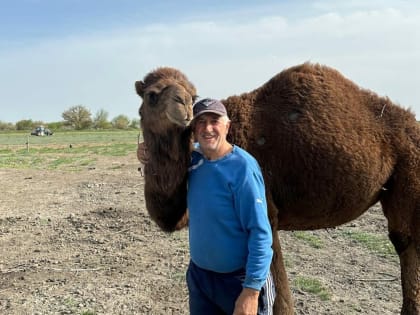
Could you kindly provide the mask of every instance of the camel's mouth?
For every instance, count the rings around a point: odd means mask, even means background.
[[[176,125],[180,127],[189,127],[192,121],[190,118],[186,117],[182,119],[181,119],[178,117],[174,117],[168,112],[165,114],[169,121]]]

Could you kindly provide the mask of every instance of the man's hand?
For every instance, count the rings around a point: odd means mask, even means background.
[[[142,143],[138,143],[137,153],[137,157],[139,161],[143,164],[147,164],[148,160],[149,162],[149,157],[146,144],[144,143],[146,142],[140,142]]]
[[[241,293],[237,299],[235,303],[235,307],[233,315],[256,315],[258,310],[258,303],[259,291],[253,289],[247,288],[243,288],[242,292]]]

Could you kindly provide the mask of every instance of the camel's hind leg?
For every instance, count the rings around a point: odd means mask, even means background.
[[[420,172],[412,172],[395,176],[393,182],[389,183],[389,191],[384,193],[381,201],[384,213],[388,220],[389,237],[395,248],[400,258],[403,302],[401,314],[406,315],[420,315],[420,178],[415,178],[420,176]]]
[[[272,228],[273,234],[273,257],[271,265],[271,270],[273,277],[275,285],[276,292],[276,296],[273,309],[273,315],[294,315],[294,309],[293,300],[289,286],[288,278],[286,273],[277,227],[277,209],[273,202],[272,202],[271,198],[267,198],[269,217]]]

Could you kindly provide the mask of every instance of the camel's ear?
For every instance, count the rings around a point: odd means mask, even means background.
[[[143,98],[144,94],[144,87],[145,85],[143,81],[136,81],[135,84],[136,91],[138,95],[142,98]]]

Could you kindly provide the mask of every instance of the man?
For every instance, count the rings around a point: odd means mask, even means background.
[[[237,146],[229,143],[226,138],[230,125],[225,106],[219,101],[212,99],[203,99],[194,105],[191,126],[195,139],[198,143],[193,151],[191,165],[189,169],[187,201],[189,214],[189,235],[191,260],[187,272],[187,283],[189,291],[190,315],[218,314],[271,314],[274,297],[274,287],[269,269],[272,257],[272,235],[267,213],[264,182],[258,163],[250,154]],[[140,150],[139,160],[145,160],[141,153],[144,150]]]

